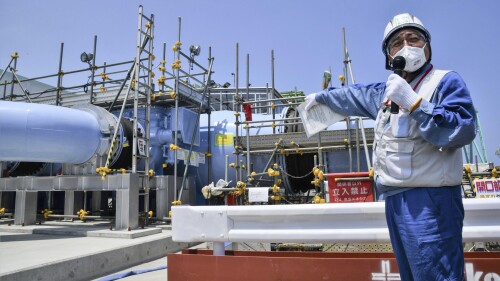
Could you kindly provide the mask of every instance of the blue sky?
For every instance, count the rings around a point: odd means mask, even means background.
[[[267,0],[245,1],[232,0],[132,1],[114,1],[20,0],[14,1],[0,0],[0,33],[3,39],[0,45],[0,68],[4,68],[10,60],[10,53],[19,52],[18,74],[30,77],[56,73],[58,69],[60,45],[64,42],[63,71],[84,68],[78,57],[82,51],[92,51],[94,34],[98,36],[96,60],[98,65],[128,60],[134,57],[135,51],[138,5],[143,4],[146,15],[155,14],[155,45],[157,57],[161,57],[163,43],[167,42],[167,66],[174,60],[170,47],[177,41],[178,16],[182,18],[181,40],[185,49],[192,44],[199,44],[202,48],[200,59],[207,58],[210,45],[214,58],[215,80],[221,84],[234,81],[231,74],[235,72],[236,42],[240,47],[240,86],[245,84],[246,53],[250,55],[250,83],[255,86],[263,86],[271,81],[271,50],[275,51],[275,80],[278,91],[298,89],[310,93],[320,90],[323,71],[331,67],[334,78],[341,74],[343,64],[342,27],[346,27],[346,39],[357,84],[385,81],[390,73],[384,69],[384,57],[381,51],[381,43],[386,23],[396,14],[408,11],[420,18],[431,33],[434,65],[438,68],[456,70],[467,83],[479,114],[488,152],[488,159],[498,165],[500,158],[493,153],[500,145],[499,121],[500,92],[495,82],[498,78],[499,55],[500,1],[478,0],[462,1],[398,0],[303,1]]]

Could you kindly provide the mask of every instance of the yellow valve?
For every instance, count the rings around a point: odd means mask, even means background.
[[[170,97],[173,99],[177,98],[175,97],[177,96],[175,91],[173,91],[170,93]]]
[[[0,215],[6,214],[5,213],[5,208],[0,208]]]
[[[151,177],[155,175],[155,171],[152,169],[151,168],[148,172],[149,177]]]
[[[151,23],[149,22],[145,24],[145,27],[150,28],[151,27]]]
[[[277,193],[281,190],[280,189],[277,185],[273,185],[273,193]]]
[[[492,177],[494,178],[498,177],[498,172],[496,168],[493,168],[492,171]]]
[[[321,201],[321,200],[320,196],[316,195],[315,197],[314,195],[313,201],[315,204],[319,204]]]
[[[372,168],[370,168],[369,175],[370,178],[373,178],[374,176],[374,169]]]
[[[151,211],[147,211],[149,212],[147,213],[150,219],[151,218],[153,217],[153,211],[149,210]]]
[[[271,103],[271,108],[274,109],[275,109],[276,106],[275,103]]]
[[[246,166],[244,165],[242,165],[241,168],[242,170],[246,170]]]
[[[344,82],[345,81],[345,77],[343,75],[339,75],[338,78],[341,82]]]
[[[45,209],[40,212],[42,213],[44,218],[47,219],[48,219],[49,215],[53,213],[54,212],[48,209]]]
[[[19,56],[17,52],[13,54],[11,54],[11,58],[15,59],[18,58],[19,58]]]
[[[318,179],[320,180],[324,180],[324,172],[320,170],[318,173]]]
[[[237,117],[241,116],[240,115],[240,113],[236,112],[233,114]]]
[[[280,172],[271,168],[269,168],[268,171],[267,170],[269,176],[272,177],[276,177],[280,175]]]
[[[169,150],[176,150],[180,149],[180,147],[173,144],[170,144],[169,148],[171,149]]]
[[[85,218],[85,217],[88,213],[88,212],[82,209],[79,209],[81,210],[77,212],[77,214],[82,222]]]
[[[230,163],[229,166],[231,168],[235,168],[236,167],[235,163]]]
[[[326,199],[322,198],[321,198],[319,203],[326,203]]]
[[[177,201],[173,201],[172,204],[173,205],[180,205],[183,203],[179,200],[175,200]]]
[[[105,87],[101,86],[100,85],[99,90],[102,92],[106,92],[107,90]]]
[[[168,164],[167,163],[163,163],[162,166],[162,168],[167,168],[168,166]]]
[[[183,44],[179,41],[178,40],[175,44],[175,45],[180,46]]]
[[[279,195],[274,195],[270,197],[272,198],[271,199],[275,201],[281,201],[281,196]]]
[[[157,68],[159,69],[159,70],[163,72],[164,71],[167,69],[163,66],[161,66]]]
[[[120,170],[122,174],[126,174],[126,169],[122,168]]]
[[[320,170],[319,168],[315,167],[313,169],[313,173],[315,177],[317,177]]]

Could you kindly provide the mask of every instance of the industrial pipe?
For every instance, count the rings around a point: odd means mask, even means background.
[[[97,152],[108,149],[109,142],[101,132],[108,130],[107,126],[114,126],[116,118],[106,111],[91,105],[86,105],[76,109],[40,104],[0,101],[0,161],[20,161],[80,164],[89,161]]]

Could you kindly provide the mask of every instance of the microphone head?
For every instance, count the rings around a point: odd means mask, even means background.
[[[406,62],[405,58],[402,56],[396,56],[393,60],[392,65],[394,70],[403,70],[405,68]]]

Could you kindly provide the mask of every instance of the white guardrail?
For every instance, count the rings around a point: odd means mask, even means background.
[[[172,206],[172,225],[173,241],[182,242],[214,242],[214,254],[224,255],[223,242],[286,242],[309,243],[359,243],[390,242],[385,216],[384,202],[375,202],[371,203],[349,203],[327,204],[229,206]],[[463,232],[463,242],[500,241],[500,198],[488,199],[464,199],[465,216]]]

